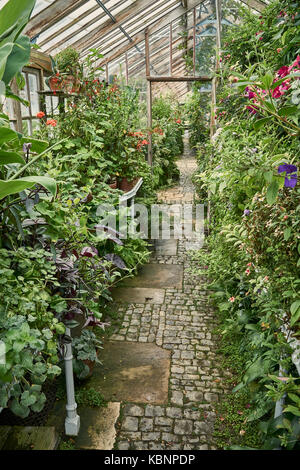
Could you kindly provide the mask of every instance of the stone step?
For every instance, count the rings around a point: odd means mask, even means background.
[[[95,408],[80,407],[78,411],[81,424],[79,434],[75,439],[75,447],[79,450],[106,450],[108,451],[113,449],[116,437],[116,430],[115,425],[119,417],[120,411],[120,403],[114,402],[116,403],[108,403],[107,407]]]
[[[58,444],[59,436],[54,426],[48,427],[35,427],[29,426],[25,427],[21,426],[0,426],[0,450],[55,450]]]

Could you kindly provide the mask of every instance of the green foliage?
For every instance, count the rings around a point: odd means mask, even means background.
[[[153,128],[152,132],[153,150],[153,175],[155,188],[172,184],[179,179],[179,172],[175,162],[183,151],[183,132],[184,130],[182,120],[183,113],[179,106],[178,102],[171,96],[161,97],[154,99],[152,111],[153,115]]]
[[[91,407],[106,407],[107,405],[107,401],[106,401],[101,393],[93,388],[81,388],[80,390],[76,391],[75,398],[78,405],[86,406]]]
[[[291,357],[292,351],[282,327],[286,327],[290,335],[299,337],[299,253],[299,232],[300,198],[299,181],[295,187],[286,184],[288,177],[278,173],[279,165],[289,164],[297,167],[299,180],[299,104],[296,97],[299,85],[297,76],[299,45],[292,39],[297,36],[299,16],[294,1],[279,2],[274,1],[265,9],[260,18],[245,11],[241,23],[226,34],[222,57],[221,84],[218,91],[216,120],[219,128],[211,143],[204,143],[199,152],[199,171],[195,178],[200,192],[211,196],[211,234],[209,240],[208,275],[211,280],[212,297],[220,315],[223,346],[227,345],[232,364],[237,360],[237,350],[241,359],[236,375],[234,394],[229,396],[220,412],[225,419],[216,426],[221,446],[233,448],[254,448],[273,449],[281,447],[290,450],[299,448],[299,385],[296,370]],[[250,406],[241,422],[232,415],[241,396],[248,397]],[[275,403],[285,396],[284,414],[279,418],[274,419]],[[281,73],[294,69],[293,73],[281,80],[278,71],[282,66]],[[286,378],[279,378],[284,369]],[[254,438],[246,439],[254,433]]]

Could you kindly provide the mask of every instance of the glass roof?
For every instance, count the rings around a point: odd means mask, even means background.
[[[108,61],[108,73],[113,75],[128,70],[129,77],[145,77],[145,28],[149,29],[151,75],[183,75],[185,71],[185,50],[193,50],[194,8],[196,12],[196,51],[200,51],[202,46],[211,47],[213,59],[201,65],[201,53],[196,60],[197,72],[207,75],[214,69],[216,31],[215,0],[145,0],[36,0],[36,4],[25,32],[30,38],[32,42],[38,45],[41,51],[52,56],[70,45],[79,51],[82,58],[89,54],[90,48],[97,48],[104,58],[98,65],[104,66]],[[235,4],[247,5],[257,14],[270,2],[266,0],[235,0]],[[170,71],[170,37],[172,33],[172,43],[173,67]],[[1,9],[9,0],[0,0]],[[187,31],[187,38],[183,38],[183,31]],[[179,89],[185,89],[184,85],[178,84]]]
[[[187,4],[189,9],[201,4],[204,0],[154,0],[150,2],[145,0],[37,0],[31,19],[25,31],[36,44],[40,46],[40,50],[48,54],[54,55],[61,50],[68,46],[75,47],[83,56],[87,54],[90,48],[97,47],[104,55],[108,56],[118,48],[130,43],[140,33],[146,28],[163,18],[174,16],[177,12],[179,17],[184,10],[184,4]],[[265,7],[268,2],[267,0],[244,0],[240,2],[258,11]],[[9,0],[0,0],[0,9],[5,3]]]

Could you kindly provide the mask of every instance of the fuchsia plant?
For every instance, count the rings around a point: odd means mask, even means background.
[[[291,85],[291,78],[286,78],[286,80],[281,80],[288,77],[290,73],[300,71],[300,55],[298,55],[294,63],[290,66],[282,66],[276,73],[275,77],[273,81],[273,85],[277,82],[279,82],[278,86],[270,90],[272,98],[278,99],[286,93],[290,89]],[[256,114],[258,111],[258,107],[256,106],[260,101],[264,101],[265,97],[268,96],[268,92],[266,90],[262,89],[255,85],[251,85],[245,88],[246,93],[246,97],[254,104],[246,107],[252,114]],[[296,79],[300,79],[299,75]]]

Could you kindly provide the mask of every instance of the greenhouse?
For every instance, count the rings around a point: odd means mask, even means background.
[[[300,451],[300,121],[300,3],[293,0],[0,0],[0,449],[4,451],[28,450],[47,451],[102,451],[103,463],[111,465],[163,464],[199,465],[203,451],[271,450]]]

